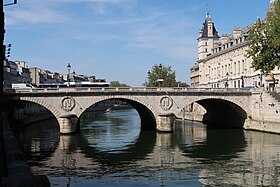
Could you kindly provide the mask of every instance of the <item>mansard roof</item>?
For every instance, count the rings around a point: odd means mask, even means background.
[[[220,38],[216,29],[213,22],[212,21],[211,16],[210,18],[210,14],[208,11],[207,14],[204,24],[203,22],[203,26],[201,30],[202,32],[202,37],[209,37],[208,34],[208,22],[212,22],[213,24],[213,32],[212,34],[214,38]]]

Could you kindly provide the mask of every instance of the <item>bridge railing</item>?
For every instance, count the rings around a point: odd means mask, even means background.
[[[16,93],[34,93],[49,92],[47,93],[54,92],[245,92],[262,91],[262,89],[260,88],[198,88],[178,87],[73,87],[69,88],[45,88],[25,89],[20,89],[10,90],[9,93],[13,92]]]

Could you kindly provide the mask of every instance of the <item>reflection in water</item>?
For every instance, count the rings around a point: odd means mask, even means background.
[[[89,146],[100,151],[100,152],[113,153],[117,154],[122,152],[124,149],[128,148],[135,143],[140,133],[140,120],[137,113],[133,110],[127,110],[123,111],[115,111],[108,113],[99,112],[93,113],[86,113],[83,117],[81,123],[83,124],[81,129],[83,138],[86,138],[87,144]],[[97,120],[91,120],[93,119],[99,119]]]
[[[220,129],[219,130],[215,129],[205,129],[205,127],[200,125],[193,125],[183,126],[183,129],[179,129],[182,131],[175,131],[179,139],[183,143],[179,145],[184,153],[188,156],[194,158],[199,161],[204,162],[214,162],[217,160],[229,160],[233,158],[233,157],[237,157],[239,152],[243,152],[246,146],[246,143],[243,130],[235,129],[228,130]]]
[[[30,126],[23,130],[19,135],[19,143],[23,150],[26,154],[27,159],[31,165],[36,164],[34,165],[40,164],[40,161],[45,160],[52,156],[52,155],[58,147],[60,136],[58,125],[55,119],[51,120],[50,120],[42,122],[38,125],[34,126]]]
[[[135,110],[124,110],[110,113],[86,113],[81,120],[81,133],[69,136],[59,136],[58,129],[53,129],[51,121],[44,124],[38,124],[27,130],[21,136],[22,147],[32,168],[35,173],[46,174],[50,179],[53,186],[181,186],[202,186],[206,185],[213,186],[280,186],[280,157],[279,153],[280,135],[250,131],[206,129],[202,124],[189,122],[176,121],[174,133],[160,133],[140,131],[140,120]]]

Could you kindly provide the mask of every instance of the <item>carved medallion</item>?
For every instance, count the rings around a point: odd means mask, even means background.
[[[167,111],[170,110],[170,109],[173,105],[173,101],[171,97],[167,96],[165,96],[161,98],[160,102],[160,106],[163,110]]]
[[[63,109],[64,110],[68,112],[73,110],[76,104],[74,98],[67,96],[68,97],[64,97],[61,103],[61,105]]]

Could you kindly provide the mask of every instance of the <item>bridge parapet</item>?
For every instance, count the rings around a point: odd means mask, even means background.
[[[160,92],[167,93],[171,92],[180,93],[201,93],[199,92],[208,93],[236,93],[241,94],[239,93],[249,94],[253,92],[254,91],[260,91],[259,89],[255,89],[235,88],[197,88],[177,87],[72,87],[68,88],[45,88],[23,89],[16,89],[11,92],[12,91],[7,92],[7,94],[11,94],[16,93],[16,94],[25,93],[55,93],[59,92],[66,93],[76,92],[74,93],[81,92],[131,92],[146,92],[151,93],[155,92],[162,93]]]

